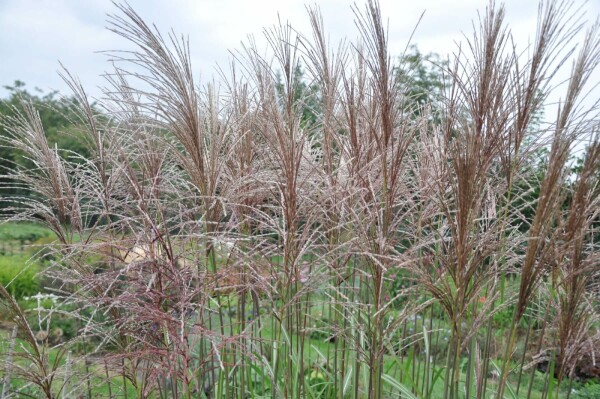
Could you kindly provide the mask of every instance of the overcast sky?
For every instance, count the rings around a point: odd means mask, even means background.
[[[46,91],[54,89],[67,93],[65,86],[57,74],[60,61],[71,71],[80,77],[86,88],[94,95],[99,93],[97,87],[104,83],[100,75],[111,68],[101,50],[112,50],[128,48],[123,39],[105,29],[107,14],[117,10],[110,0],[0,0],[0,86],[10,84],[17,79],[23,80],[29,88],[38,87]],[[129,0],[132,7],[148,22],[153,22],[163,31],[173,28],[177,33],[188,35],[192,54],[192,62],[201,80],[206,80],[213,76],[217,64],[226,65],[229,55],[228,50],[238,48],[249,34],[261,39],[262,28],[273,25],[279,16],[282,20],[288,20],[300,31],[309,32],[305,1],[268,0]],[[401,54],[421,14],[426,12],[412,39],[422,52],[448,53],[455,48],[454,42],[472,31],[471,22],[487,4],[487,0],[381,0],[381,6],[384,16],[389,22],[389,42],[392,55]],[[525,47],[533,38],[536,26],[537,0],[507,0],[506,4],[507,18],[518,46]],[[357,36],[350,0],[327,0],[319,2],[326,28],[332,40],[346,37],[353,39]],[[600,14],[600,0],[591,0],[585,5],[587,18],[593,19]],[[7,92],[0,88],[0,98]]]

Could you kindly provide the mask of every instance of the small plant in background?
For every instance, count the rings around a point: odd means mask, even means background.
[[[40,278],[38,274],[41,270],[37,263],[28,261],[27,257],[14,255],[15,256],[4,256],[0,257],[0,282],[15,299],[19,300],[26,296],[32,296],[38,293],[41,287],[40,282]]]

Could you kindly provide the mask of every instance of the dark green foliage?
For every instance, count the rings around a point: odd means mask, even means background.
[[[499,311],[495,312],[492,318],[494,323],[494,327],[498,328],[498,332],[503,332],[504,329],[509,328],[513,320],[514,310],[514,305],[510,305],[512,306],[505,307]]]
[[[595,399],[600,398],[600,383],[593,381],[588,382],[582,387],[578,389],[573,389],[572,393],[571,398],[576,399]]]
[[[302,127],[309,127],[317,122],[322,111],[317,87],[306,80],[304,70],[299,64],[294,71],[293,78],[292,87],[294,98],[293,100],[296,107],[293,111],[301,115],[300,119]],[[276,88],[282,103],[287,89],[281,80],[281,76],[277,76],[277,81]]]
[[[58,343],[64,340],[68,340],[75,337],[79,328],[78,320],[70,316],[68,312],[73,311],[75,307],[62,304],[53,299],[52,296],[46,296],[38,301],[35,297],[19,301],[19,304],[24,312],[26,313],[29,324],[40,330],[47,330],[51,333],[49,337],[54,343]],[[44,319],[43,325],[39,326],[39,318],[40,312],[45,316],[52,310],[52,316]],[[92,312],[81,312],[88,316]],[[45,325],[47,321],[50,325]]]
[[[415,113],[420,114],[419,107],[428,104],[435,104],[439,97],[442,91],[447,85],[442,74],[442,69],[447,63],[438,54],[432,53],[424,54],[419,51],[416,45],[411,45],[406,53],[400,58],[397,70],[397,79],[404,87],[405,94],[410,100],[408,105]]]

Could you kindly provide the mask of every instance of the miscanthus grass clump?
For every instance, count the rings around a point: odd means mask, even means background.
[[[113,66],[101,99],[92,103],[80,82],[65,69],[62,75],[73,91],[74,120],[91,156],[64,152],[49,143],[35,108],[27,103],[0,122],[9,133],[0,142],[27,159],[31,167],[2,170],[4,184],[27,194],[4,199],[3,219],[38,223],[53,231],[57,239],[37,255],[45,260],[44,280],[57,301],[28,311],[11,296],[10,286],[0,286],[2,314],[15,323],[17,332],[2,345],[3,397],[312,398],[555,398],[576,396],[582,379],[600,376],[598,225],[600,161],[598,105],[590,78],[600,62],[599,22],[584,23],[582,10],[565,1],[541,1],[531,43],[515,45],[502,7],[491,3],[473,24],[473,30],[445,61],[431,64],[438,82],[419,90],[413,63],[399,62],[389,53],[386,23],[375,0],[353,8],[358,39],[331,44],[317,7],[306,9],[313,31],[300,33],[284,22],[264,30],[269,52],[259,51],[252,40],[237,51],[217,82],[201,84],[190,62],[188,42],[173,33],[163,36],[126,5],[117,5],[117,14],[109,16],[108,28],[136,46],[134,51],[110,53]],[[72,320],[78,331],[72,339],[52,339],[52,321],[57,315]],[[549,96],[560,99],[554,116],[539,117]],[[555,77],[570,74],[563,84]],[[575,168],[572,156],[582,159]]]

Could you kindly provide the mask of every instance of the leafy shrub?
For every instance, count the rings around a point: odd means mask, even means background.
[[[35,295],[39,291],[40,287],[38,275],[39,269],[37,263],[28,263],[26,258],[21,256],[2,256],[0,259],[0,282],[16,299],[20,299],[25,296]]]
[[[571,397],[575,399],[593,399],[600,398],[600,384],[593,382],[587,382],[582,388],[578,390],[574,390],[574,391]]]
[[[512,324],[513,320],[514,311],[515,305],[510,305],[512,306],[505,307],[495,312],[492,318],[493,318],[494,325],[499,331],[501,333]]]
[[[335,398],[335,392],[333,392],[333,382],[329,372],[321,366],[315,364],[314,366],[305,371],[305,375],[306,381],[312,395],[317,398]]]

